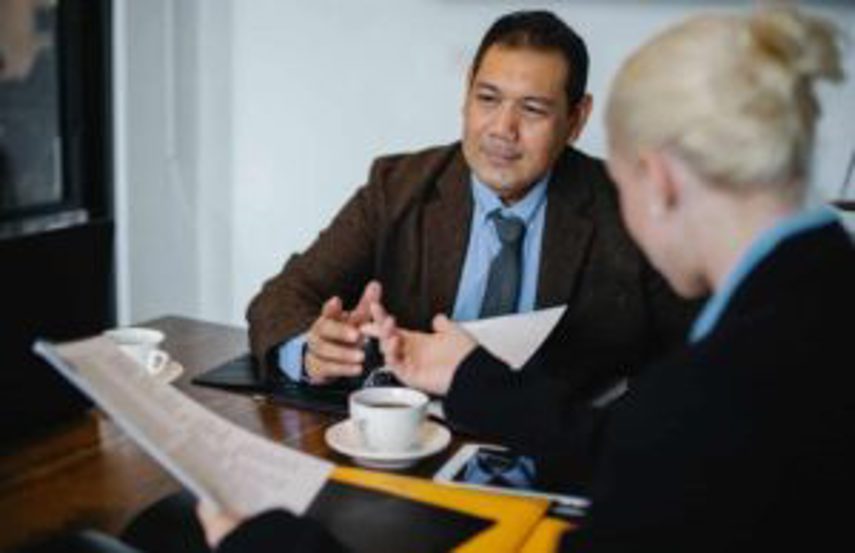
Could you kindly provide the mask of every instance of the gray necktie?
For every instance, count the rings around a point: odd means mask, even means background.
[[[491,263],[487,283],[480,314],[482,318],[514,313],[516,310],[520,289],[522,266],[522,245],[525,232],[525,224],[523,220],[514,216],[504,217],[496,210],[488,216],[493,222],[502,245],[500,250]]]

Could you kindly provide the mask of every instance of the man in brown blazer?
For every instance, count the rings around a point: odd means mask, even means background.
[[[269,280],[248,307],[252,352],[271,375],[283,374],[318,385],[361,373],[364,356],[359,326],[368,318],[368,304],[380,300],[404,328],[427,329],[434,314],[445,313],[458,318],[477,318],[482,296],[486,296],[487,263],[502,246],[490,219],[498,212],[523,224],[522,273],[516,310],[523,311],[565,304],[569,307],[541,354],[543,371],[555,370],[558,379],[580,393],[596,392],[665,347],[682,339],[691,310],[675,298],[633,245],[621,223],[615,189],[601,162],[569,146],[579,137],[591,109],[591,97],[585,93],[588,59],[584,42],[558,18],[547,12],[519,12],[499,18],[483,38],[469,75],[462,142],[375,160],[366,185],[359,189],[306,252],[290,257],[281,273]]]

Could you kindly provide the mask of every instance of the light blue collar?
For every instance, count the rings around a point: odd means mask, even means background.
[[[722,285],[707,302],[693,325],[690,335],[690,342],[694,343],[703,339],[712,331],[725,310],[737,288],[764,259],[783,242],[798,234],[836,222],[838,217],[829,209],[822,207],[797,213],[780,220],[771,228],[760,233],[736,265],[725,278]]]
[[[504,216],[512,215],[520,218],[528,225],[546,199],[547,186],[551,173],[547,174],[531,187],[523,198],[509,207],[504,205],[495,191],[479,180],[473,172],[471,180],[476,212],[474,220],[482,223],[486,222],[489,215],[497,210]]]

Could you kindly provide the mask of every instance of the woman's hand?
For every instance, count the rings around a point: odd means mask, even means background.
[[[387,313],[379,303],[371,305],[373,323],[365,326],[362,331],[379,339],[381,348],[388,366],[400,381],[409,386],[436,395],[445,395],[449,389],[457,368],[462,361],[477,345],[474,339],[461,328],[443,315],[437,315],[433,321],[433,334],[405,330],[398,327],[393,317]]]
[[[215,550],[224,537],[236,528],[240,522],[238,519],[220,510],[215,506],[205,501],[200,501],[197,505],[196,512],[199,520],[204,530],[206,540],[211,549]]]

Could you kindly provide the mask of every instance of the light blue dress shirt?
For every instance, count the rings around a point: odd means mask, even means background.
[[[836,222],[838,217],[829,209],[824,207],[804,211],[782,219],[771,228],[761,233],[754,241],[736,265],[725,278],[722,285],[707,302],[700,314],[693,324],[690,334],[690,343],[698,342],[710,334],[718,322],[735,292],[753,270],[782,243],[793,236]]]
[[[453,311],[452,318],[459,321],[474,320],[479,318],[483,298],[485,293],[491,262],[501,249],[501,243],[494,224],[488,217],[496,210],[504,216],[516,216],[525,223],[526,229],[522,247],[522,278],[516,312],[529,312],[535,308],[542,238],[545,219],[546,194],[549,175],[537,182],[522,199],[510,206],[505,206],[495,192],[473,175],[471,184],[474,203],[468,246]]]
[[[517,312],[529,312],[535,308],[541,249],[547,199],[548,174],[536,183],[523,198],[511,206],[504,206],[500,198],[486,185],[480,182],[473,174],[471,178],[471,187],[474,205],[470,227],[469,241],[451,319],[460,321],[473,320],[479,317],[491,261],[500,250],[501,244],[494,225],[487,217],[495,210],[499,210],[504,216],[517,216],[525,222],[526,230],[522,250],[523,273]],[[279,365],[284,374],[293,380],[300,380],[302,375],[303,350],[306,342],[306,332],[286,342],[279,348],[278,355]]]

